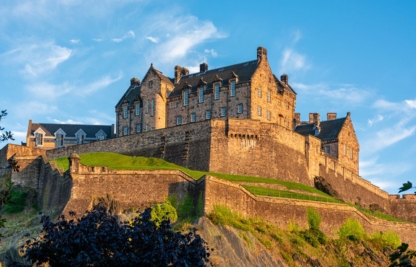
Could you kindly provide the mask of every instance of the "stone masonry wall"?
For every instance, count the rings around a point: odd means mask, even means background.
[[[402,198],[401,199],[399,194],[397,195],[391,195],[389,196],[391,211],[392,215],[403,220],[412,221],[412,222],[416,222],[416,213],[415,215],[416,207],[416,195],[414,194],[403,194]]]
[[[391,212],[388,193],[382,190],[343,166],[344,165],[339,164],[337,160],[327,155],[323,154],[320,160],[320,176],[325,178],[340,195],[344,200],[352,203],[356,203],[368,209],[370,204],[377,204],[387,212]]]
[[[214,172],[248,175],[273,178],[302,183],[308,185],[313,186],[313,179],[309,178],[305,153],[305,137],[298,134],[294,134],[291,130],[276,124],[266,123],[254,120],[229,119],[228,122],[224,121],[213,121],[212,132],[210,170]]]
[[[179,201],[183,200],[187,192],[196,200],[203,191],[205,185],[199,181],[196,181],[181,171],[171,170],[135,170],[131,171],[123,170],[110,170],[106,167],[89,167],[76,163],[76,168],[71,167],[72,186],[71,197],[62,213],[67,214],[72,210],[81,215],[86,210],[92,208],[92,200],[96,197],[105,197],[108,193],[118,202],[121,211],[131,208],[142,210],[155,204],[163,202],[169,195],[175,195]]]
[[[206,185],[205,198],[205,213],[207,214],[213,210],[214,205],[224,205],[236,212],[240,213],[244,216],[254,217],[258,217],[282,227],[287,227],[292,220],[303,228],[307,228],[307,208],[311,207],[317,211],[322,218],[321,228],[327,235],[332,236],[336,233],[340,226],[345,222],[347,218],[356,218],[363,226],[367,232],[371,233],[390,230],[396,232],[400,237],[402,241],[408,243],[414,248],[416,245],[416,225],[405,223],[398,223],[390,222],[374,219],[370,219],[356,209],[347,205],[279,198],[261,197],[253,195],[241,186],[237,184],[207,176],[205,181]]]
[[[173,163],[193,169],[209,171],[210,141],[210,137],[211,121],[205,121],[203,122],[189,124],[177,127],[168,128],[110,139],[99,141],[92,143],[47,151],[47,155],[49,159],[53,159],[68,156],[73,152],[80,154],[94,152],[113,152],[135,156],[158,157]]]

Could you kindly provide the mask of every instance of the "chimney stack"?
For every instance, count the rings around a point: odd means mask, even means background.
[[[318,127],[320,126],[320,117],[319,113],[309,113],[309,123],[314,123],[315,126]]]
[[[208,64],[204,62],[201,64],[200,65],[200,72],[203,73],[207,71],[208,71]]]
[[[337,113],[330,112],[332,113],[327,113],[327,120],[335,120],[337,117]]]
[[[295,115],[295,127],[301,124],[300,117],[300,115],[302,114],[298,113],[293,114]]]
[[[267,60],[267,51],[266,49],[262,47],[258,47],[257,50],[257,60],[259,64],[260,62],[260,61],[264,59]]]
[[[137,78],[135,77],[130,80],[131,84],[131,86],[135,85],[135,84],[139,85],[140,84],[140,80]]]
[[[180,80],[181,76],[186,75],[190,74],[189,73],[189,70],[183,67],[177,65],[176,67],[175,65],[174,72],[174,83],[178,83]]]
[[[288,85],[288,75],[286,74],[282,74],[284,75],[281,75],[280,80],[281,78],[281,81]]]

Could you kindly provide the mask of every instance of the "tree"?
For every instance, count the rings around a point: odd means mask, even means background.
[[[4,131],[3,133],[4,128],[0,126],[0,142],[6,141],[10,139],[10,140],[14,140],[12,133],[9,131]],[[2,110],[0,113],[0,123],[2,119],[3,118],[7,116],[7,110]]]
[[[51,267],[60,266],[152,266],[206,266],[209,262],[209,249],[207,243],[193,230],[186,234],[172,231],[169,220],[163,220],[158,228],[151,218],[151,209],[147,209],[131,222],[118,223],[117,218],[102,208],[97,208],[85,214],[79,219],[72,218],[68,221],[62,214],[57,222],[52,222],[48,216],[42,216],[43,230],[41,236],[28,241],[24,247],[26,259],[37,265],[48,262]],[[8,266],[20,266],[15,263]],[[71,213],[72,217],[76,215]]]

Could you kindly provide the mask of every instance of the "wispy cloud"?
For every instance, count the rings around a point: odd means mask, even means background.
[[[365,151],[374,153],[392,145],[402,140],[411,136],[415,133],[416,126],[405,127],[401,126],[399,121],[399,123],[395,125],[381,130],[376,132],[374,136],[371,139],[366,141],[363,145],[363,150]]]
[[[17,116],[23,118],[27,119],[29,117],[27,116],[32,116],[42,114],[49,114],[58,111],[58,110],[57,106],[44,103],[45,102],[37,101],[32,101],[28,102],[22,102],[18,104],[14,110],[15,113],[16,111]]]
[[[289,48],[284,50],[282,54],[282,58],[280,64],[280,73],[288,73],[302,70],[306,70],[310,68],[311,65],[307,62],[306,57],[307,56],[298,53],[292,49]]]
[[[100,38],[93,38],[93,41],[100,42],[104,41],[104,39]]]
[[[135,36],[135,35],[134,31],[131,30],[126,33],[126,34],[119,38],[116,38],[110,39],[114,42],[119,43],[126,39],[133,38],[134,40]]]
[[[205,49],[204,52],[210,54],[212,55],[210,56],[217,57],[218,56],[217,52],[213,49]]]
[[[384,117],[380,115],[378,115],[372,119],[368,119],[368,124],[370,128],[373,124],[383,121]]]
[[[75,121],[71,119],[68,119],[64,121],[56,119],[51,119],[54,123],[63,124],[81,124],[83,123],[79,121]],[[50,119],[49,117],[48,119]]]
[[[192,52],[195,47],[211,39],[224,38],[226,35],[221,34],[211,21],[200,21],[196,16],[178,16],[175,14],[169,14],[169,18],[163,17],[163,19],[152,18],[143,30],[148,33],[144,36],[160,36],[158,40],[157,46],[154,47],[150,57],[159,59],[160,60],[159,64],[170,64],[184,58],[187,55]]]
[[[293,39],[293,43],[297,43],[302,37],[301,32],[298,30],[292,32]]]
[[[80,39],[72,39],[69,41],[73,44],[77,44],[80,43]]]
[[[111,84],[119,80],[123,77],[123,74],[120,72],[117,77],[113,78],[109,75],[107,75],[92,83],[86,85],[82,87],[81,88],[77,93],[77,94],[82,96],[86,96],[92,93],[96,92],[105,88]]]
[[[61,84],[55,85],[56,84],[51,84],[44,82],[40,82],[42,83],[36,83],[28,85],[26,88],[32,95],[33,98],[38,98],[42,99],[46,101],[54,100],[59,97],[67,94],[73,90],[73,87],[68,84],[68,82],[65,82]],[[41,94],[38,92],[42,92]]]
[[[319,101],[331,101],[335,103],[341,103],[355,106],[361,104],[370,97],[372,93],[370,89],[360,88],[354,85],[350,84],[339,84],[331,85],[327,83],[310,84],[296,83],[291,84],[295,90],[300,91],[305,95],[307,95]]]
[[[158,43],[159,42],[158,38],[156,38],[151,36],[148,36],[144,38],[148,40],[149,40],[154,43]]]
[[[46,74],[54,69],[60,64],[65,61],[69,59],[72,53],[71,49],[54,44],[54,42],[45,42],[47,43],[42,43],[24,44],[1,55],[3,59],[3,63],[20,66],[22,73],[29,77],[36,77],[42,74]]]

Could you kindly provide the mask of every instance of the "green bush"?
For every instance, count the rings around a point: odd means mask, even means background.
[[[301,234],[301,235],[305,241],[309,243],[310,245],[314,247],[318,247],[320,243],[318,239],[314,234],[312,231],[308,230],[309,231],[303,231]]]
[[[342,239],[348,239],[354,241],[358,241],[363,239],[365,234],[364,230],[362,226],[358,220],[354,218],[355,219],[347,219],[347,220],[340,228],[338,232],[339,237]]]
[[[10,214],[22,212],[24,210],[27,194],[24,190],[20,189],[12,189],[10,193],[10,198],[7,204],[4,205],[3,212],[5,214]]]
[[[384,233],[380,232],[374,234],[370,236],[370,240],[381,245],[384,248],[390,248],[394,249],[401,245],[401,240],[399,236],[395,233],[389,230],[388,231]]]
[[[171,203],[167,198],[164,203],[160,204],[156,204],[152,209],[151,214],[151,220],[155,222],[156,226],[159,226],[162,221],[166,220],[170,220],[171,224],[177,221],[178,217],[176,209],[172,205]]]
[[[318,212],[316,211],[312,208],[308,208],[307,211],[307,219],[309,226],[310,229],[313,230],[320,229],[320,224],[322,219]]]

